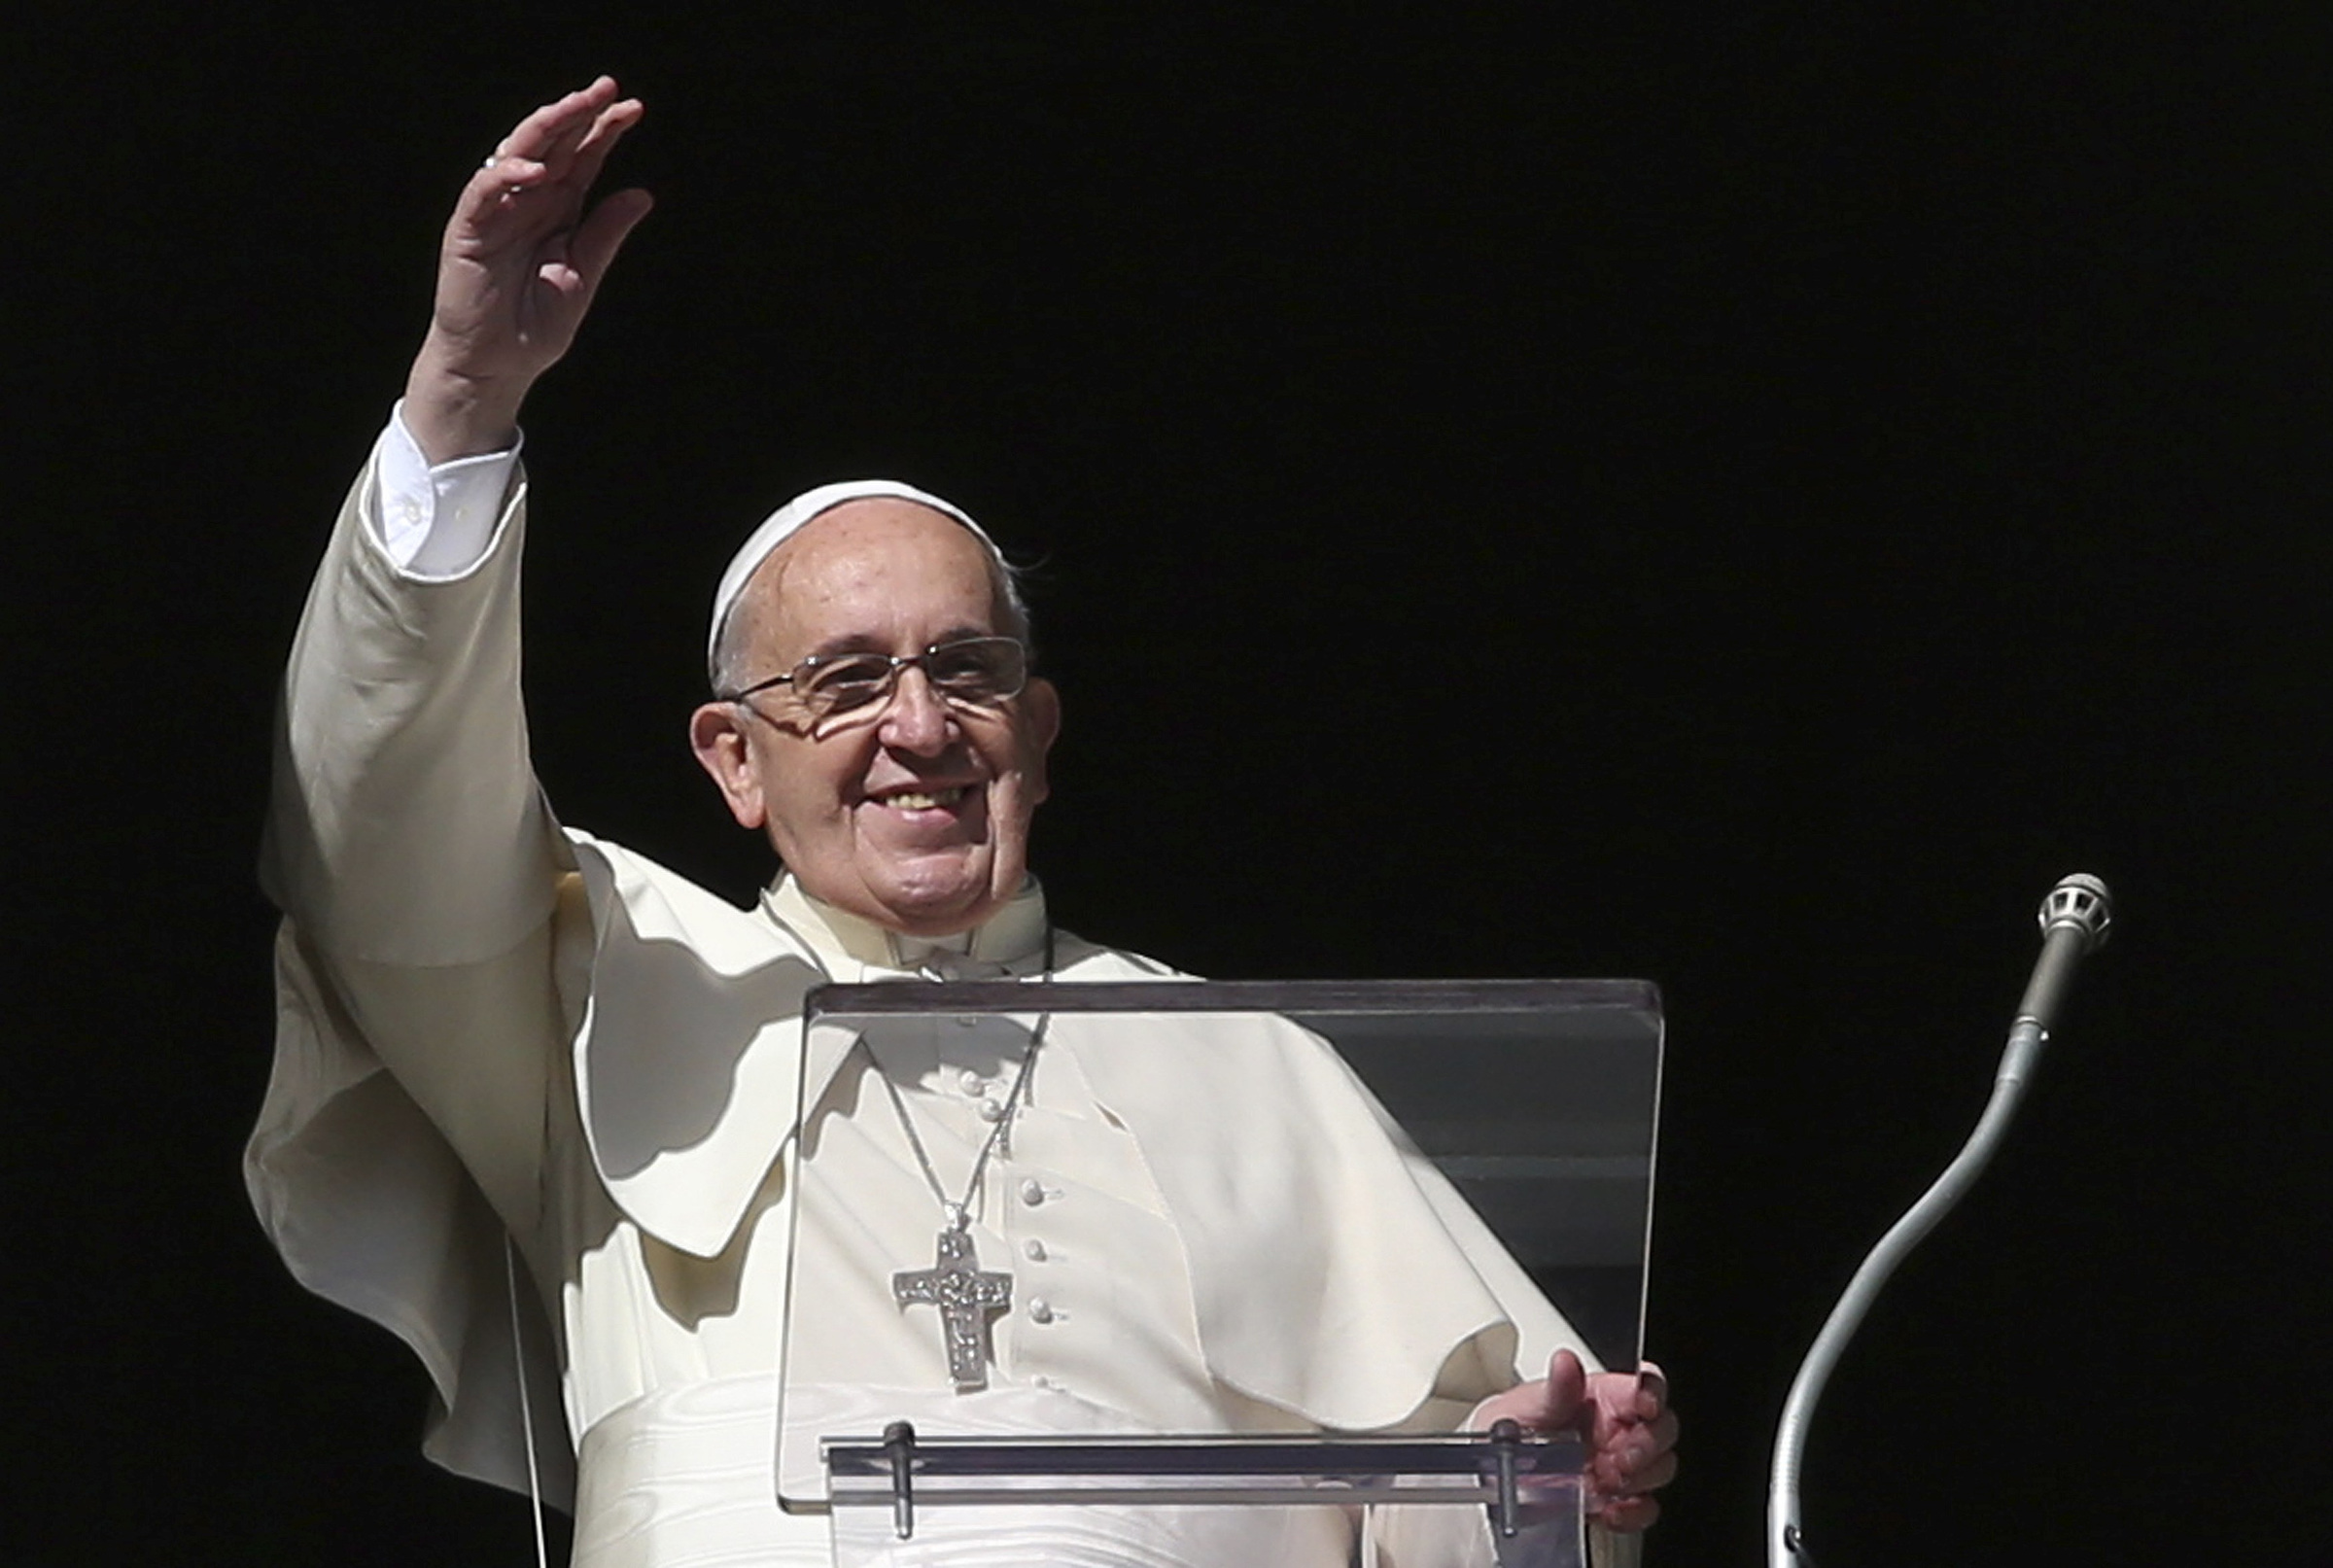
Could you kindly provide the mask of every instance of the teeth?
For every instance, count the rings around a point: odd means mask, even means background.
[[[901,809],[925,810],[952,805],[961,798],[965,791],[962,786],[955,786],[932,793],[904,792],[885,798],[884,804]]]

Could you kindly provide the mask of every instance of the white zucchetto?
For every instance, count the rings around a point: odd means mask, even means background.
[[[1002,570],[1005,565],[1001,550],[967,513],[949,502],[901,481],[867,479],[823,484],[794,497],[762,522],[734,555],[721,576],[714,599],[707,646],[708,670],[717,682],[720,645],[726,621],[753,574],[772,551],[815,517],[847,502],[874,498],[898,499],[927,506],[958,522],[977,537]]]

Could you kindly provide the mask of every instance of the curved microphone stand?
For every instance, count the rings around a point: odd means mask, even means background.
[[[2044,946],[2021,1003],[1997,1073],[1993,1094],[1973,1132],[1942,1174],[1870,1251],[1834,1307],[1803,1362],[1786,1400],[1778,1430],[1769,1490],[1768,1546],[1770,1568],[1813,1568],[1799,1521],[1799,1477],[1807,1431],[1815,1405],[1842,1353],[1896,1268],[1974,1184],[2005,1136],[2079,958],[2105,944],[2111,924],[2111,901],[2106,885],[2096,877],[2076,873],[2064,878],[2045,898],[2038,914]]]

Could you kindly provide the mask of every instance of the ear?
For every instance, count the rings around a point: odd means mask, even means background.
[[[1050,794],[1046,759],[1060,733],[1062,718],[1061,703],[1057,687],[1047,679],[1030,679],[1018,700],[1022,708],[1031,751],[1028,770],[1032,787],[1031,804],[1043,802]]]
[[[766,819],[766,808],[739,704],[713,701],[698,708],[692,714],[688,731],[695,757],[714,780],[738,824],[751,830],[761,827]]]

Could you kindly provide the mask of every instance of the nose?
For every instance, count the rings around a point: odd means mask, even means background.
[[[955,741],[955,718],[918,665],[900,670],[892,695],[887,706],[879,734],[884,746],[916,755],[936,755]]]

